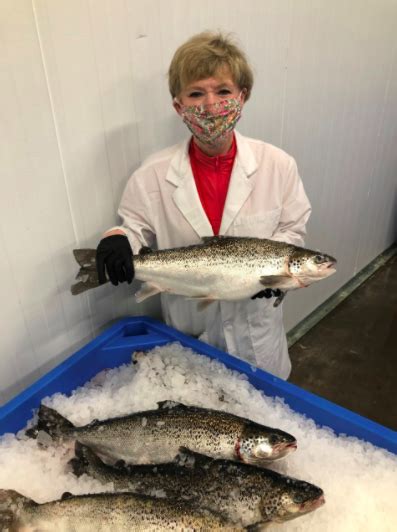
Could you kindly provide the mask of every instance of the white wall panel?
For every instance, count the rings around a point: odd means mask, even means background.
[[[0,307],[2,330],[0,345],[0,401],[5,401],[119,316],[138,314],[159,315],[158,297],[137,306],[131,296],[137,286],[107,287],[73,298],[68,291],[77,269],[71,252],[75,246],[95,246],[103,230],[117,222],[116,210],[127,178],[149,154],[179,140],[188,133],[171,106],[166,73],[175,48],[193,34],[209,28],[233,32],[249,56],[255,72],[254,90],[238,128],[243,133],[279,145],[295,157],[314,211],[308,227],[307,245],[333,253],[339,260],[338,273],[325,282],[288,296],[285,305],[287,329],[297,323],[390,244],[396,236],[397,180],[396,132],[397,106],[396,37],[397,3],[392,0],[336,2],[309,0],[203,0],[199,5],[192,0],[2,0],[0,7],[0,161],[2,192],[0,199],[0,291],[5,304]]]
[[[373,218],[368,211],[381,212],[381,206],[371,191],[378,148],[388,141],[382,124],[385,104],[385,89],[390,79],[390,70],[395,42],[394,32],[396,13],[392,16],[389,3],[379,4],[350,2],[342,7],[338,2],[326,10],[321,2],[304,1],[295,6],[292,24],[285,99],[285,120],[282,147],[296,157],[300,171],[313,206],[313,213],[308,226],[307,245],[334,254],[338,259],[338,274],[323,283],[290,297],[286,309],[286,325],[292,326],[324,300],[325,292],[329,295],[341,286],[393,241],[390,231],[381,243],[378,238],[368,239],[368,230]],[[389,187],[395,187],[396,177],[376,175],[376,179],[389,183]],[[365,240],[365,260],[362,259],[360,247]],[[381,196],[386,199],[384,186]],[[390,215],[391,205],[386,214]]]
[[[65,266],[70,255],[70,244],[74,239],[69,206],[54,127],[46,80],[43,72],[41,55],[34,22],[31,2],[2,2],[1,7],[1,49],[0,53],[1,69],[1,136],[0,159],[2,182],[2,193],[0,199],[0,220],[2,239],[2,252],[6,260],[8,274],[1,278],[1,292],[3,297],[2,316],[1,361],[6,370],[0,374],[0,388],[6,395],[23,386],[40,374],[42,365],[58,353],[60,346],[56,333],[48,328],[47,323],[55,318],[67,343],[70,343],[70,333],[60,299],[60,284],[69,273]],[[74,312],[81,306],[81,302],[76,302]]]

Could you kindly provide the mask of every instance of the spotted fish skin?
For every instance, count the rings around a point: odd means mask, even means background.
[[[324,500],[322,490],[312,484],[279,474],[270,470],[225,460],[215,460],[183,448],[174,462],[155,466],[143,465],[133,465],[126,467],[114,468],[105,464],[87,447],[76,443],[76,457],[70,463],[76,475],[87,474],[104,483],[113,482],[115,490],[149,494],[156,492],[165,497],[193,501],[200,505],[220,512],[234,522],[245,526],[272,521],[282,521],[297,517],[320,506]]]
[[[145,247],[145,252],[133,257],[135,279],[145,282],[135,296],[138,302],[162,291],[208,302],[216,300],[236,300],[247,299],[265,288],[279,289],[284,291],[297,289],[327,277],[335,272],[336,260],[331,256],[283,242],[257,238],[223,236],[204,238],[203,243],[185,247],[148,252]],[[77,262],[82,266],[77,278],[80,282],[72,287],[72,293],[76,294],[98,285],[95,263],[95,250],[74,250]]]
[[[63,499],[42,504],[37,503],[11,490],[0,490],[0,530],[20,531],[25,530],[38,530],[42,532],[90,532],[94,531],[107,532],[111,530],[116,532],[133,531],[152,532],[173,530],[222,531],[238,531],[244,529],[229,522],[222,515],[198,507],[185,501],[167,500],[129,493],[108,493],[74,496],[69,494]]]
[[[157,463],[171,461],[178,452],[180,446],[185,446],[192,450],[213,457],[250,462],[260,465],[266,464],[269,460],[278,459],[296,449],[296,439],[291,435],[281,430],[268,427],[226,412],[185,405],[168,401],[160,402],[158,409],[140,412],[127,416],[94,422],[82,427],[76,427],[54,410],[43,405],[39,408],[37,425],[26,432],[28,436],[37,437],[41,431],[47,432],[54,440],[76,440],[90,447],[110,462],[122,460],[128,463]]]

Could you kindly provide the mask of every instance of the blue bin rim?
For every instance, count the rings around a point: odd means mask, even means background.
[[[242,360],[181,332],[153,318],[144,316],[121,318],[88,343],[31,385],[17,396],[0,408],[0,422],[36,394],[42,390],[55,379],[60,377],[64,371],[80,360],[87,356],[98,348],[111,348],[113,338],[118,338],[129,325],[142,325],[148,327],[151,332],[157,333],[159,338],[167,339],[167,343],[178,342],[185,347],[191,348],[193,351],[224,363],[226,367],[246,375],[251,383],[258,389],[268,396],[279,396],[294,411],[313,419],[317,426],[330,428],[337,434],[366,439],[375,445],[385,448],[397,454],[397,432],[347,409],[275,376]],[[370,439],[365,438],[369,435]]]

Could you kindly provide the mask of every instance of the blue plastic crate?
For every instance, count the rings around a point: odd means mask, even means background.
[[[176,341],[198,353],[220,361],[230,368],[246,375],[252,384],[269,396],[280,396],[294,410],[311,418],[319,425],[330,427],[338,434],[344,434],[360,438],[397,454],[397,432],[391,430],[276,377],[262,370],[253,368],[247,363],[182,333],[160,322],[148,317],[123,318],[5,405],[0,410],[0,435],[8,432],[15,433],[26,425],[27,421],[32,417],[33,410],[39,406],[42,399],[57,392],[69,394],[77,387],[82,385],[103,369],[116,367],[131,361],[131,353],[136,350],[147,350]]]

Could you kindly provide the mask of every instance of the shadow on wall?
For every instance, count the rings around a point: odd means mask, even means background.
[[[17,356],[16,364],[21,368],[15,372],[16,381],[0,391],[0,400],[8,400],[53,368],[91,339],[99,323],[107,326],[117,317],[132,315],[147,315],[161,318],[160,298],[156,297],[137,306],[131,293],[110,291],[94,296],[92,304],[85,298],[79,302],[70,301],[69,291],[78,270],[72,252],[75,247],[88,247],[95,248],[103,231],[119,223],[117,211],[121,196],[129,177],[141,164],[145,157],[188,136],[188,131],[172,107],[171,99],[165,84],[155,102],[155,110],[162,112],[153,112],[152,101],[141,101],[138,94],[149,94],[154,80],[141,80],[133,93],[130,80],[114,86],[103,95],[101,114],[103,129],[94,131],[81,144],[75,143],[66,173],[69,177],[68,185],[74,218],[73,228],[67,219],[67,226],[61,238],[53,232],[53,212],[47,221],[48,235],[41,235],[48,240],[48,253],[42,255],[32,271],[32,277],[25,276],[20,291],[26,296],[17,305],[23,305],[24,325],[21,320],[20,335],[13,338],[13,349]],[[126,109],[121,107],[124,100],[127,104]]]
[[[93,333],[86,336],[73,343],[65,349],[61,351],[54,350],[54,356],[11,385],[0,390],[0,406],[2,406],[22,392],[75,353],[123,317],[136,316],[149,316],[162,321],[161,311],[160,296],[155,296],[140,304],[136,303],[133,295],[139,288],[140,282],[135,281],[130,287],[123,286],[123,294],[127,291],[131,292],[131,298],[122,297],[124,303],[120,305],[120,312],[115,311],[115,315],[112,319],[108,319],[103,325],[97,327]],[[108,293],[97,299],[98,305],[102,301],[106,307],[106,302],[114,288],[110,287],[103,291]],[[51,350],[50,346],[41,343],[42,350]],[[86,322],[91,322],[87,312]],[[82,323],[75,323],[76,327],[81,327]],[[87,331],[92,324],[87,324]],[[87,298],[84,296],[75,296],[82,297]]]
[[[396,188],[394,196],[394,201],[391,218],[390,223],[390,227],[389,231],[392,236],[394,243],[397,243],[397,185]]]
[[[0,406],[2,406],[22,392],[27,389],[27,387],[34,383],[41,377],[53,369],[65,360],[71,355],[86,344],[92,339],[92,335],[85,337],[55,356],[50,360],[46,362],[40,367],[29,373],[22,378],[11,385],[1,390],[2,397],[7,398],[1,404]]]
[[[102,111],[104,124],[104,134],[109,168],[113,181],[121,181],[125,184],[132,172],[139,167],[148,156],[176,143],[189,135],[188,130],[172,106],[172,99],[168,89],[166,70],[159,69],[147,76],[133,78],[125,78],[107,89],[102,95]],[[101,148],[98,153],[98,159],[102,154]]]

